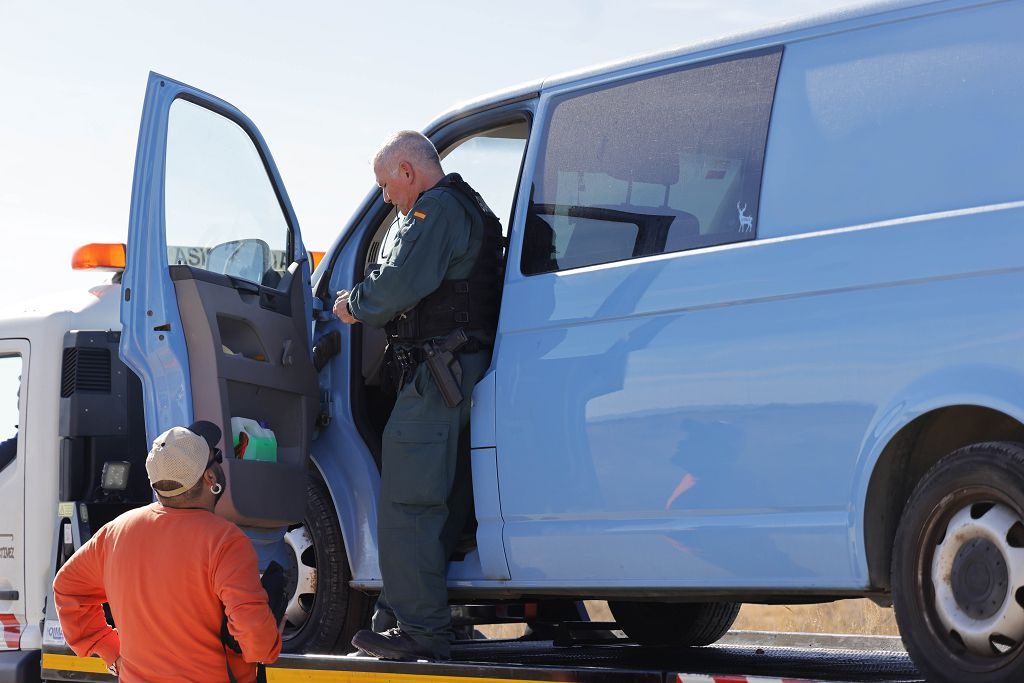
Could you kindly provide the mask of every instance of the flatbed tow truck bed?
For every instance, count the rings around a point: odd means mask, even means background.
[[[450,662],[389,662],[366,657],[313,655],[284,655],[264,671],[266,683],[435,683],[441,681],[459,681],[467,683],[503,683],[507,681],[563,681],[585,683],[800,683],[807,681],[837,683],[915,683],[923,680],[906,653],[895,651],[765,645],[724,643],[694,648],[652,648],[629,643],[556,645],[549,641],[479,640],[456,643]],[[113,682],[100,661],[47,652],[42,657],[43,680]]]

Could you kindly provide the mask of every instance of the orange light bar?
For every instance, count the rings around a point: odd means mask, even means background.
[[[72,256],[72,269],[79,270],[103,270],[124,271],[126,261],[126,249],[124,244],[113,244],[91,243],[78,248]]]
[[[323,258],[326,252],[318,251],[310,251],[310,255],[312,266],[312,270],[315,270]]]

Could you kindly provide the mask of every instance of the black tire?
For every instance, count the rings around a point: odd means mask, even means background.
[[[996,442],[971,445],[952,452],[928,470],[916,487],[903,512],[895,539],[891,577],[896,618],[908,652],[928,681],[955,683],[989,683],[1024,680],[1024,563],[1016,549],[1024,547],[1024,446],[1016,443]]]
[[[619,627],[633,640],[643,645],[656,646],[704,646],[717,641],[727,632],[737,617],[742,603],[728,602],[672,603],[609,601],[609,607]]]
[[[304,523],[290,527],[287,538],[290,558],[288,594],[291,619],[287,618],[283,635],[283,651],[287,653],[310,653],[323,654],[346,653],[352,651],[351,638],[359,629],[368,628],[373,601],[370,596],[350,588],[351,574],[339,522],[327,487],[318,473],[311,473]],[[299,578],[310,569],[316,570],[312,580],[304,582],[304,586],[312,585],[312,593],[303,591],[297,596]],[[299,563],[306,567],[300,573]]]

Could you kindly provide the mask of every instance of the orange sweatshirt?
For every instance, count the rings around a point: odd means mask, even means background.
[[[99,655],[108,665],[121,655],[120,679],[121,683],[228,682],[224,647],[219,636],[224,612],[228,615],[229,629],[242,648],[244,663],[233,657],[232,669],[239,683],[256,680],[255,662],[273,663],[281,651],[281,638],[259,579],[257,557],[249,540],[235,525],[205,510],[168,508],[156,503],[125,513],[101,528],[59,571],[54,582],[55,605],[67,643],[80,656]],[[108,601],[117,630],[110,628],[103,615],[102,604]]]

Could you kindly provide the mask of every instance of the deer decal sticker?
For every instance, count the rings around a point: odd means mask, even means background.
[[[753,217],[749,215],[746,215],[747,204],[743,203],[741,208],[740,202],[736,202],[736,206],[738,213],[738,217],[740,225],[740,232],[752,232]]]

